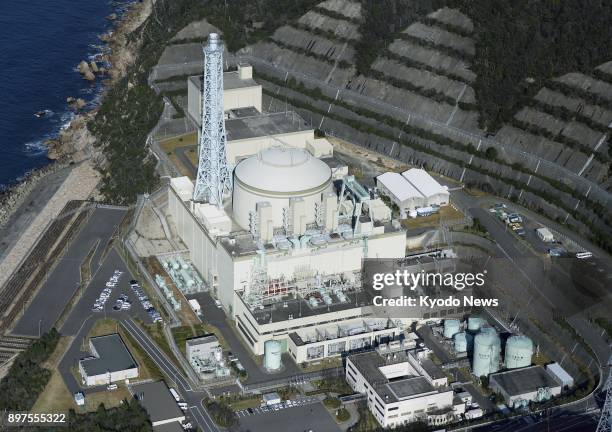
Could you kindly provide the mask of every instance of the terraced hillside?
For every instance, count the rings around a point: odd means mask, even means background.
[[[326,0],[300,17],[295,23],[278,28],[268,40],[252,45],[239,52],[239,54],[248,54],[288,69],[294,70],[332,84],[342,86],[346,84],[355,73],[354,62],[354,45],[360,37],[359,30],[359,24],[361,17],[361,6],[359,2],[348,0]]]
[[[597,81],[582,81],[573,73],[551,81],[495,137],[479,128],[478,104],[473,85],[478,78],[471,68],[476,52],[474,24],[468,16],[456,9],[444,7],[424,15],[400,29],[372,61],[369,69],[358,75],[355,61],[361,10],[359,2],[346,0],[327,0],[299,18],[296,23],[279,28],[269,40],[248,47],[238,52],[238,57],[251,61],[269,99],[266,105],[270,109],[294,108],[320,129],[409,163],[420,165],[524,204],[597,239],[605,239],[599,243],[612,248],[612,231],[610,227],[609,158],[606,132],[608,127],[606,80],[601,76],[609,66],[603,65],[593,75]],[[570,96],[584,101],[578,103],[579,113],[555,108],[557,113],[542,108],[547,92],[555,98]],[[590,96],[561,90],[577,81],[581,83],[577,88],[588,86]]]
[[[503,126],[497,134],[496,138],[515,147],[540,156],[562,166],[579,175],[589,179],[610,191],[610,128],[612,124],[612,75],[606,75],[603,71],[611,69],[612,61],[597,68],[602,79],[580,73],[569,73],[548,82],[525,107],[519,110],[509,124]],[[605,82],[606,77],[611,82]]]
[[[471,36],[474,29],[471,20],[456,9],[442,8],[413,23],[397,34],[396,38],[371,65],[371,70],[367,76],[360,76],[356,80],[363,89],[362,93],[379,98],[397,106],[420,113],[440,122],[468,130],[478,130],[478,116],[474,91],[471,85],[476,77],[470,69],[470,61],[475,52],[475,46]]]

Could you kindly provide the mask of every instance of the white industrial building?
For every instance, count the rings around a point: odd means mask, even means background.
[[[224,72],[223,77],[224,86],[223,97],[223,106],[225,111],[243,108],[254,107],[258,112],[262,112],[262,86],[258,84],[253,80],[251,65],[239,65],[236,71],[232,71]],[[188,116],[200,129],[202,117],[202,86],[203,84],[202,75],[197,76],[192,76],[187,80],[188,92]]]
[[[89,346],[92,356],[79,361],[79,369],[82,379],[83,384],[89,386],[109,384],[115,382],[138,377],[139,373],[138,365],[118,334],[111,334],[102,336],[90,338],[89,342]]]
[[[528,405],[530,401],[541,402],[557,396],[561,393],[562,385],[551,371],[538,365],[496,373],[489,375],[489,387],[495,392],[501,394],[507,405],[512,408],[519,408]]]
[[[217,338],[214,334],[210,334],[194,338],[187,339],[185,343],[186,345],[186,354],[187,360],[191,363],[197,356],[199,358],[212,356],[215,352],[221,348]]]
[[[340,354],[340,347],[367,346],[384,337],[396,335],[398,330],[389,324],[372,323],[363,309],[360,275],[363,258],[396,258],[405,256],[406,236],[399,223],[391,220],[391,211],[380,199],[376,199],[351,176],[346,176],[332,157],[333,149],[327,139],[314,139],[314,130],[295,113],[261,114],[261,92],[257,99],[237,97],[228,113],[227,97],[223,99],[227,135],[226,154],[232,177],[232,188],[224,194],[222,205],[194,201],[194,185],[188,177],[172,178],[168,190],[168,214],[185,246],[189,249],[189,258],[230,318],[235,320],[240,335],[255,354],[264,354],[266,341],[277,340],[283,353],[288,352],[299,362]],[[251,73],[240,66],[236,77],[246,80],[245,88],[256,88]],[[191,91],[198,91],[197,81],[190,77]],[[199,112],[191,109],[190,113],[196,120]],[[225,79],[226,93],[230,81]],[[312,345],[317,340],[323,347]]]
[[[449,204],[450,195],[447,187],[441,185],[430,175],[425,170],[414,168],[405,171],[401,174],[393,172],[387,172],[376,177],[377,186],[379,190],[398,206],[402,218],[406,217],[410,214],[418,209],[435,206],[444,206]]]
[[[232,167],[242,159],[267,148],[279,145],[305,149],[317,158],[324,157],[329,157],[333,155],[333,148],[327,139],[321,138],[315,139],[314,130],[295,112],[262,113],[262,88],[252,79],[252,66],[243,64],[238,66],[238,70],[223,73],[223,79],[224,83],[223,108],[226,117],[225,126],[227,138],[227,157]],[[188,77],[188,117],[197,128],[199,133],[201,127],[202,105],[202,75]]]
[[[399,349],[393,349],[393,343],[379,346],[377,350],[351,355],[346,360],[346,379],[353,390],[366,395],[368,408],[383,428],[391,428],[421,420],[433,426],[447,424],[455,419],[455,403],[459,409],[466,404],[459,399],[455,399],[453,391],[448,385],[448,380],[445,374],[428,358],[406,350],[401,343],[397,342]]]

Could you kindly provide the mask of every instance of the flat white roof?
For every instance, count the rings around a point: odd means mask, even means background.
[[[546,366],[546,368],[564,383],[571,382],[573,383],[573,378],[557,363],[553,363]]]
[[[414,197],[423,198],[423,195],[399,173],[391,172],[387,172],[375,178],[376,180],[382,184],[400,201],[404,201]]]
[[[547,228],[545,227],[541,227],[543,228],[538,228],[536,231],[540,233],[544,236],[546,237],[549,236],[553,236],[552,232]]]
[[[412,168],[402,173],[402,176],[416,188],[423,196],[430,197],[440,193],[445,194],[449,193],[446,187],[441,185],[430,175],[424,169]]]
[[[194,190],[194,185],[192,181],[186,175],[181,177],[177,177],[171,178],[170,182],[172,187],[180,194],[186,194],[192,195]]]

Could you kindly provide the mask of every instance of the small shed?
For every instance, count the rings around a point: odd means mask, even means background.
[[[263,400],[266,406],[276,405],[281,403],[281,398],[279,394],[275,392],[264,394],[263,395]]]

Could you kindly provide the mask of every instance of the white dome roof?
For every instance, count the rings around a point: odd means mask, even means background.
[[[312,156],[306,150],[297,148],[284,148],[274,147],[263,150],[259,153],[239,163],[235,169],[235,177],[241,185],[263,192],[282,193],[308,192],[326,185],[331,181],[331,170],[327,164]]]

